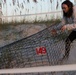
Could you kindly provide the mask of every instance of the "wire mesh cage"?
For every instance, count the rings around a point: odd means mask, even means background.
[[[64,63],[61,63],[61,60],[65,51],[65,40],[67,36],[68,32],[62,32],[60,31],[58,35],[52,35],[51,32],[52,29],[57,28],[55,27],[59,25],[60,24],[57,24],[53,25],[33,35],[26,38],[24,38],[18,41],[14,42],[13,43],[0,48],[0,69],[9,68],[16,68],[31,67],[44,66],[48,65],[52,66],[50,65],[59,65]]]

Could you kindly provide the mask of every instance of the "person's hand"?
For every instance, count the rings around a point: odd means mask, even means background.
[[[66,30],[66,26],[63,26],[61,29],[61,31],[65,31]]]
[[[52,31],[51,29],[51,33],[52,35],[56,35],[57,33],[57,32],[54,28]]]

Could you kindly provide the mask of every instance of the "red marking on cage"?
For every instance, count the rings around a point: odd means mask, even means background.
[[[37,47],[36,50],[37,55],[45,55],[47,53],[46,48],[47,47]]]

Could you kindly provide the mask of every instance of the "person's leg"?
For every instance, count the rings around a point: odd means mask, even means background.
[[[75,39],[76,39],[76,31],[72,31],[70,35],[68,37],[65,42],[65,53],[64,58],[68,58],[69,55],[71,42]]]

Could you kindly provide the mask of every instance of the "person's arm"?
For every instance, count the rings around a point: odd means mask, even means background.
[[[65,18],[63,17],[61,21],[55,28],[55,30],[58,30],[56,31],[60,30],[62,29],[60,28],[66,24]]]
[[[65,25],[66,30],[71,30],[76,29],[76,23],[72,24],[69,24]]]
[[[53,35],[60,34],[61,32],[61,30],[62,26],[66,24],[66,23],[64,16],[60,23],[56,26],[54,28],[51,32]]]
[[[74,17],[74,23],[65,25],[66,30],[71,30],[76,29],[76,14]]]

